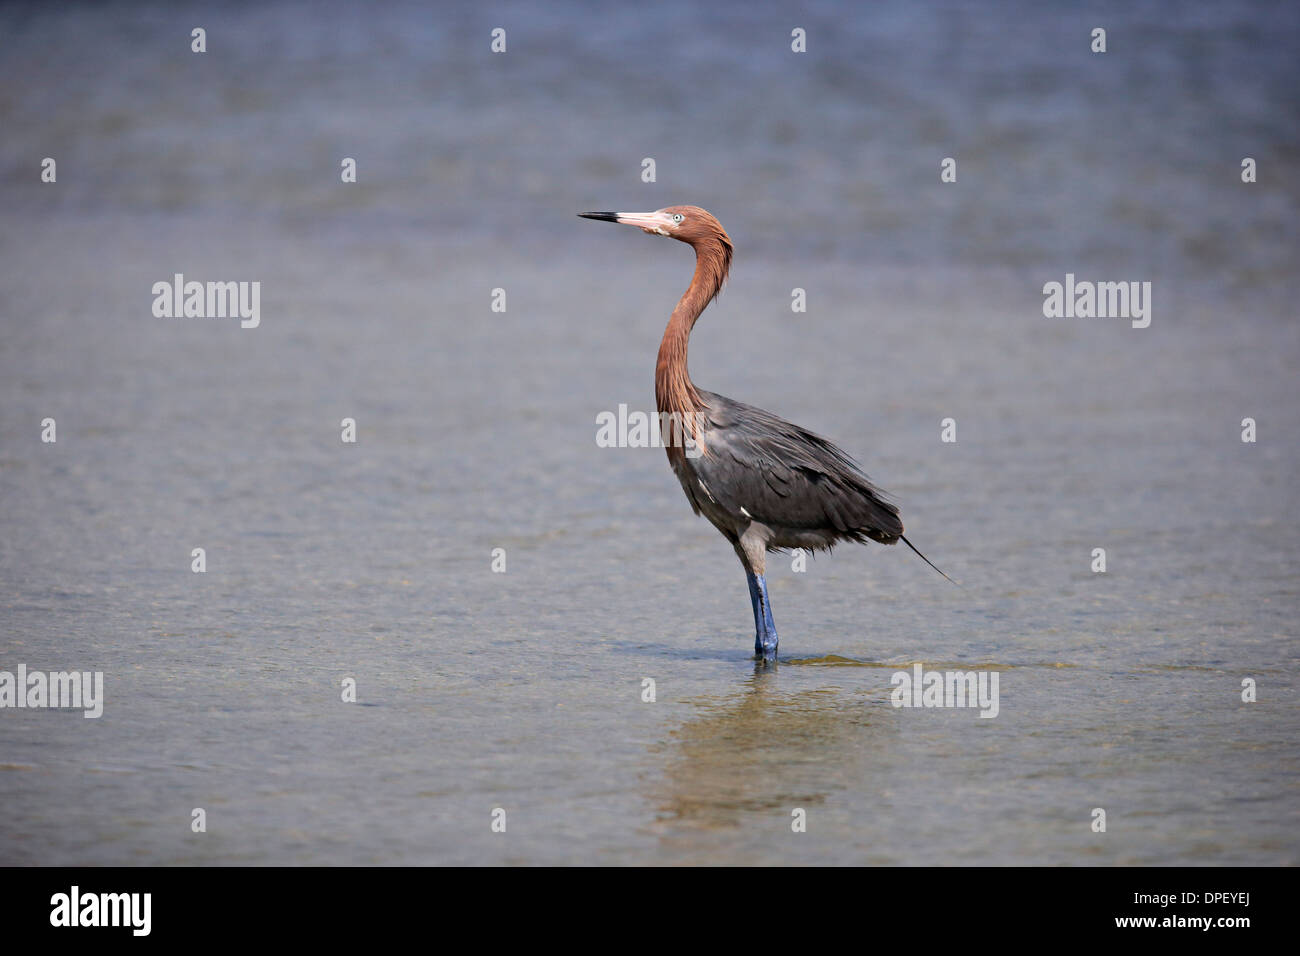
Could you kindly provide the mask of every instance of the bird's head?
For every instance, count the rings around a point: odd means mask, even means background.
[[[719,221],[707,211],[697,206],[682,205],[668,207],[652,212],[640,213],[618,212],[585,212],[577,215],[585,218],[616,222],[639,227],[647,234],[664,236],[677,239],[695,246],[712,240],[720,243],[730,250],[732,246],[731,239]]]

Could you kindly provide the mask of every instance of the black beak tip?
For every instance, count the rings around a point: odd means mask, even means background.
[[[583,218],[606,221],[617,221],[617,212],[583,212],[576,215]]]

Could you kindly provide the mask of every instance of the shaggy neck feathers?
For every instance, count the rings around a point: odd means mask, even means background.
[[[688,341],[694,324],[704,309],[720,292],[728,275],[732,254],[732,243],[724,234],[705,237],[692,243],[698,257],[692,281],[674,309],[668,323],[659,349],[655,380],[658,411],[677,413],[687,421],[706,406],[688,371]]]

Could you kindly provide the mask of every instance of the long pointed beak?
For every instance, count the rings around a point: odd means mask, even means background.
[[[660,235],[668,235],[668,228],[673,225],[671,216],[663,212],[586,212],[577,214],[584,218],[621,223],[636,226],[649,233],[656,233]]]

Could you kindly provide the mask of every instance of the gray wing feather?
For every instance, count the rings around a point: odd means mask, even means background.
[[[691,463],[719,504],[736,514],[742,508],[756,520],[770,526],[801,531],[823,531],[851,540],[866,538],[892,545],[904,533],[897,507],[864,474],[853,459],[828,440],[765,411],[710,392],[701,393],[707,405],[705,439],[707,453]]]

